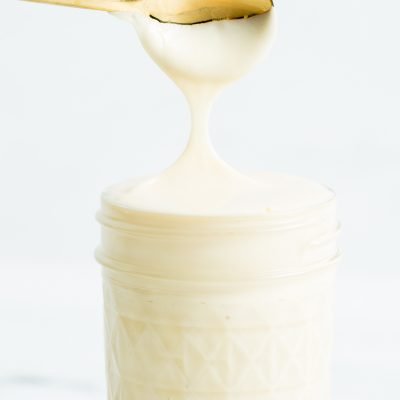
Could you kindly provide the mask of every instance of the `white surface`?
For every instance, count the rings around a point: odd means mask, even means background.
[[[103,374],[100,278],[92,254],[98,240],[98,227],[94,219],[99,192],[109,184],[135,176],[157,172],[172,162],[185,146],[189,123],[183,98],[144,54],[131,28],[105,14],[9,1],[2,5],[0,25],[0,399],[45,400],[45,391],[50,399],[103,399]],[[249,170],[270,169],[307,176],[332,186],[338,194],[340,216],[344,227],[341,240],[345,256],[338,279],[337,340],[335,358],[335,400],[399,399],[400,319],[397,307],[400,302],[400,258],[398,252],[398,228],[400,224],[400,125],[398,113],[400,98],[400,58],[398,48],[400,3],[390,0],[381,5],[371,0],[350,0],[334,9],[331,3],[312,0],[305,2],[279,1],[280,33],[269,63],[261,65],[252,74],[226,92],[218,102],[212,118],[212,138],[220,155],[235,166]]]

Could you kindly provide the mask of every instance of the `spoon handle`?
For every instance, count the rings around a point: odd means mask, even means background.
[[[125,1],[117,0],[26,0],[26,1],[56,5],[66,6],[73,7],[112,12],[115,11],[131,11],[136,8],[140,0],[123,0]]]

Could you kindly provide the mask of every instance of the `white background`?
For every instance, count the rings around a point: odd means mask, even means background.
[[[169,165],[184,148],[190,121],[182,96],[145,55],[131,27],[103,13],[3,0],[0,15],[0,394],[1,400],[105,399],[104,391],[100,271],[93,259],[93,251],[99,240],[99,228],[94,218],[100,193],[106,185],[134,176],[155,173]],[[332,186],[338,195],[340,217],[344,227],[341,237],[344,260],[338,274],[336,346],[334,364],[335,400],[391,400],[400,398],[400,181],[400,27],[400,3],[396,1],[349,0],[340,2],[321,0],[276,0],[280,18],[280,31],[272,56],[238,84],[228,89],[216,104],[211,123],[212,139],[220,155],[236,167],[247,170],[276,170],[307,176]]]

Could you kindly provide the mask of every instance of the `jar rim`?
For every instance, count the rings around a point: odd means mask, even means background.
[[[315,213],[319,211],[322,212],[328,208],[334,207],[336,202],[336,194],[332,189],[325,185],[320,185],[326,190],[329,195],[322,201],[310,204],[306,206],[284,210],[265,210],[265,212],[256,212],[229,214],[202,214],[168,213],[134,208],[116,199],[113,195],[115,186],[112,186],[102,193],[101,198],[102,210],[97,214],[97,218],[101,224],[106,224],[119,225],[127,228],[131,225],[153,228],[179,229],[184,227],[188,229],[192,228],[199,230],[203,227],[208,229],[220,227],[221,229],[228,230],[239,226],[253,229],[259,226],[264,228],[277,229],[293,228],[298,225],[303,226],[306,220]]]

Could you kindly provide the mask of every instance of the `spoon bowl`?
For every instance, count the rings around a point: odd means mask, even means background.
[[[204,82],[215,82],[228,83],[237,80],[246,74],[268,49],[271,45],[276,31],[276,22],[275,13],[273,9],[270,12],[248,18],[208,22],[204,24],[186,25],[174,24],[165,24],[136,13],[132,14],[121,13],[117,16],[130,20],[135,26],[143,47],[158,65],[175,80],[180,77],[189,81]],[[207,46],[203,45],[207,40]]]

